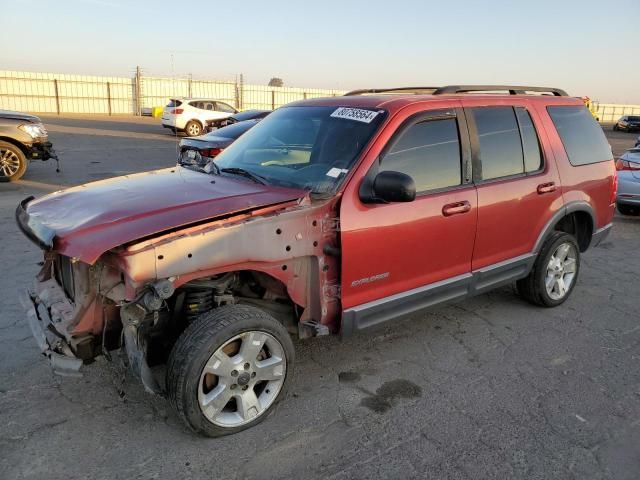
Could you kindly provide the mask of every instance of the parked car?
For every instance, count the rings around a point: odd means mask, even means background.
[[[75,372],[102,352],[122,347],[146,389],[166,395],[182,420],[192,429],[210,437],[234,433],[260,423],[284,395],[293,375],[294,349],[292,338],[341,333],[344,337],[445,301],[460,300],[515,281],[522,298],[541,307],[557,307],[567,300],[578,282],[582,254],[605,239],[611,228],[616,199],[616,174],[612,154],[604,133],[580,99],[567,96],[562,90],[533,87],[452,86],[432,89],[431,95],[414,94],[425,89],[395,89],[302,101],[277,109],[218,155],[207,173],[179,166],[95,182],[38,198],[27,197],[17,208],[16,217],[21,230],[45,251],[43,267],[23,300],[32,329],[41,348],[56,370]],[[153,365],[166,365],[166,382],[158,381]],[[495,89],[513,94],[490,94]],[[552,95],[526,95],[530,91]]]
[[[208,131],[212,131],[217,128],[221,128],[227,126],[240,122],[248,120],[258,120],[262,119],[268,115],[272,110],[246,110],[237,113],[227,118],[220,120],[212,120],[207,122],[207,126],[205,129]]]
[[[616,162],[616,167],[618,178],[618,189],[616,203],[618,211],[624,215],[640,215],[640,148],[633,148],[626,151]]]
[[[179,151],[178,164],[186,166],[194,166],[202,168],[243,134],[258,123],[261,119],[255,119],[233,123],[228,126],[214,130],[213,132],[197,137],[193,137],[182,139],[179,144]]]
[[[640,147],[640,135],[636,140],[634,147],[635,148],[636,148]]]
[[[633,131],[640,130],[640,116],[633,116],[627,115],[622,117],[614,124],[613,129],[615,131],[625,131],[629,132]]]
[[[19,112],[0,110],[0,182],[14,181],[20,179],[25,173],[28,167],[28,162],[32,160],[47,160],[51,158],[57,158],[51,144],[48,140],[48,133],[39,117]]]
[[[207,122],[225,119],[238,112],[237,110],[228,104],[219,100],[195,98],[179,98],[175,99],[171,99],[163,111],[162,118],[162,123],[163,127],[171,129],[174,133],[177,131],[183,132],[189,136],[198,136],[204,133]]]

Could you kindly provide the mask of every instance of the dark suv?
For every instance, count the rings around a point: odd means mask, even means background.
[[[630,132],[640,130],[640,116],[636,115],[626,115],[622,117],[614,124],[613,129],[615,131],[625,131]]]
[[[48,139],[48,133],[39,117],[23,113],[17,112],[0,110],[0,182],[14,181],[20,179],[26,172],[29,160],[47,160],[56,156]]]
[[[294,349],[292,338],[338,333],[348,335],[445,301],[459,300],[514,281],[523,299],[543,307],[555,307],[565,302],[578,282],[581,254],[602,241],[612,227],[617,184],[612,152],[599,125],[579,98],[568,97],[562,90],[514,86],[451,86],[357,91],[345,96],[301,101],[276,110],[223,151],[200,172],[180,166],[92,183],[21,203],[16,213],[21,230],[44,250],[44,264],[32,288],[22,295],[31,327],[42,350],[57,371],[75,371],[101,353],[121,348],[147,390],[167,395],[181,418],[195,431],[212,436],[234,433],[262,421],[282,396],[292,376]],[[155,370],[167,371],[163,382]]]

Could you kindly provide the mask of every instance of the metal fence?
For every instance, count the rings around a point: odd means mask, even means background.
[[[0,109],[24,111],[38,113],[51,113],[127,114],[139,115],[154,107],[165,106],[170,98],[181,97],[195,97],[217,99],[233,105],[238,109],[273,109],[293,101],[317,97],[343,95],[342,90],[311,89],[244,84],[241,74],[236,81],[195,80],[191,76],[173,77],[144,76],[138,67],[132,78],[118,77],[104,77],[24,72],[0,71]]]
[[[25,72],[0,71],[0,109],[14,110],[38,113],[80,113],[113,115],[122,114],[140,115],[154,107],[165,106],[170,98],[181,97],[196,97],[216,99],[227,102],[239,109],[274,109],[289,102],[310,98],[342,95],[344,90],[312,89],[245,84],[240,74],[236,81],[224,81],[193,79],[192,76],[164,77],[144,75],[140,68],[136,68],[134,75],[130,78],[122,77],[105,77]],[[624,115],[640,115],[640,105],[597,104],[600,122],[614,122]]]
[[[609,104],[598,104],[596,110],[598,114],[600,122],[608,123],[617,121],[621,117],[625,115],[640,115],[640,105],[631,105]]]

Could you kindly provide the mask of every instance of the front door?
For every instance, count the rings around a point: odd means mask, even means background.
[[[472,254],[476,227],[477,205],[476,190],[470,178],[468,137],[462,109],[421,111],[411,116],[399,125],[370,169],[397,171],[411,176],[415,182],[417,194],[415,201],[403,203],[363,203],[358,194],[358,186],[353,181],[346,189],[340,212],[342,252],[342,304],[344,310],[376,301],[381,305],[388,299],[439,282],[470,275]],[[402,309],[412,310],[421,307],[414,302],[402,302]]]

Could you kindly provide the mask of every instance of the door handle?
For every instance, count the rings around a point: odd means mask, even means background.
[[[452,216],[452,215],[465,213],[471,210],[471,204],[467,201],[463,201],[444,205],[442,209],[442,214],[445,216]]]
[[[544,183],[537,186],[537,193],[540,194],[548,193],[553,192],[556,190],[556,186],[554,182],[550,182],[548,183]]]

